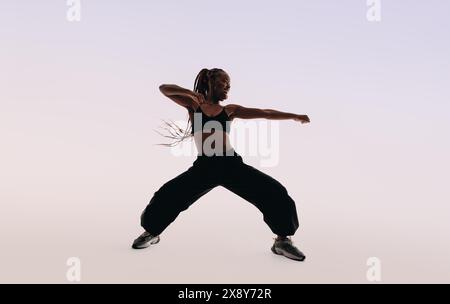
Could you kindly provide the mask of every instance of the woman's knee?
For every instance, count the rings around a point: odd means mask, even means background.
[[[291,210],[296,208],[295,203],[295,202],[289,194],[287,188],[281,185],[278,189],[278,194],[281,199],[279,200],[282,201],[284,206],[286,206],[287,209]]]
[[[283,185],[277,181],[276,180],[273,184],[274,186],[272,190],[276,195],[277,196],[281,198],[288,198],[289,196],[287,188]]]
[[[152,203],[166,200],[174,200],[176,194],[180,192],[178,189],[173,189],[169,183],[166,183],[157,190],[154,194],[151,200]]]

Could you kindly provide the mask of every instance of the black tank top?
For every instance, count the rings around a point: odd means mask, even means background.
[[[222,128],[226,133],[230,133],[230,124],[226,121],[230,121],[229,117],[226,113],[224,108],[222,108],[222,110],[218,115],[211,117],[207,115],[202,111],[200,106],[198,106],[196,110],[192,113],[194,113],[194,118],[192,122],[192,129],[191,134],[194,134],[194,131],[198,131],[203,130],[204,127],[207,122],[212,121],[216,121],[220,123]],[[197,126],[195,126],[195,113],[201,113],[202,123],[201,129]]]

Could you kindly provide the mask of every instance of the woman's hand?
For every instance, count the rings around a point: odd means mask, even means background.
[[[196,93],[197,100],[198,104],[202,104],[206,102],[204,97],[203,94],[199,93]]]
[[[310,118],[306,115],[297,115],[294,119],[295,121],[299,121],[303,124],[310,123]]]
[[[176,103],[188,109],[195,109],[200,104],[204,103],[205,99],[203,95],[181,87],[177,85],[171,84],[164,84],[159,87],[162,94],[169,98]]]

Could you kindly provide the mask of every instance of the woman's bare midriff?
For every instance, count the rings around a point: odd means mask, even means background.
[[[194,134],[194,140],[199,154],[212,154],[207,151],[213,150],[215,152],[220,152],[225,153],[225,152],[233,149],[229,139],[229,135],[225,132],[212,130],[212,133],[203,133],[199,131]],[[215,136],[208,141],[207,140],[210,136]],[[216,145],[220,145],[221,143],[221,147],[216,147]]]
[[[210,132],[202,132],[198,131],[194,133],[194,139],[198,153],[203,154],[202,152],[208,154],[206,150],[210,149],[216,152],[220,152],[224,153],[233,149],[231,145],[228,133],[221,130],[214,130],[214,129]],[[214,110],[211,106],[209,109],[204,106],[203,105],[201,109],[206,116],[213,117],[219,115],[223,109],[227,115],[229,115],[225,107],[220,107],[214,106]],[[221,144],[221,148],[217,147],[216,150],[216,144]],[[215,136],[208,141],[207,139],[211,136]],[[191,113],[191,121],[193,121],[193,116]]]

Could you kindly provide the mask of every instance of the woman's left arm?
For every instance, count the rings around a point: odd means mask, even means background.
[[[270,109],[249,108],[238,105],[227,105],[227,107],[231,113],[230,118],[252,119],[256,119],[260,118],[274,120],[288,120],[292,119],[296,121],[299,121],[303,123],[308,123],[311,121],[307,115],[302,115],[291,113]]]

